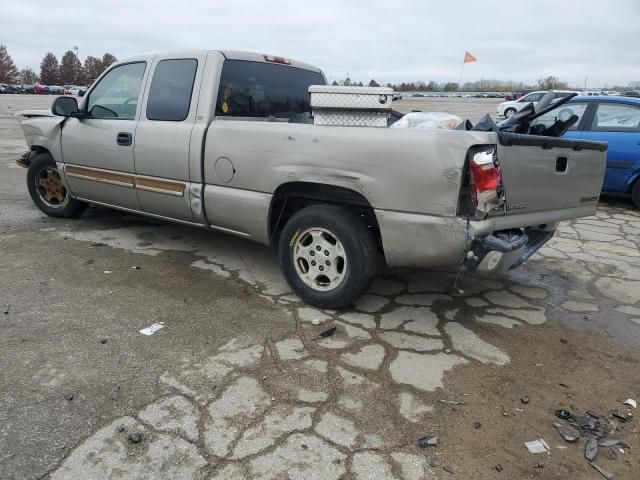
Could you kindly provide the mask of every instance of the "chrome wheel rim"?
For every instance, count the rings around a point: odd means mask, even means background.
[[[510,109],[505,112],[505,118],[508,118],[513,115],[514,111]]]
[[[69,199],[67,190],[63,183],[57,170],[52,167],[48,167],[39,171],[35,177],[35,186],[39,197],[42,202],[49,207],[54,208],[62,208],[67,204]]]
[[[292,251],[293,261],[297,274],[304,284],[316,291],[327,291],[335,289],[341,284],[345,277],[348,265],[345,249],[338,237],[328,230],[320,227],[313,227],[305,230],[295,237]]]

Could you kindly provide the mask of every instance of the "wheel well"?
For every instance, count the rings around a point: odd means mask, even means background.
[[[50,154],[49,150],[41,146],[37,145],[32,145],[30,151],[37,154],[42,153],[48,153]]]
[[[352,210],[361,216],[372,233],[379,251],[383,253],[381,234],[374,209],[365,197],[356,191],[347,188],[331,185],[308,182],[289,182],[278,187],[274,193],[271,204],[269,216],[269,237],[272,244],[277,243],[278,235],[290,217],[298,211],[308,206],[320,204],[335,204],[345,206]]]

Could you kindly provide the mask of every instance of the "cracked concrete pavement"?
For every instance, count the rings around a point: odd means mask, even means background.
[[[459,380],[466,375],[510,375],[531,352],[517,342],[528,334],[540,339],[558,331],[573,339],[585,335],[621,353],[610,370],[633,369],[640,340],[640,213],[624,203],[601,202],[596,216],[562,224],[555,238],[525,266],[500,278],[463,274],[457,283],[464,293],[451,295],[455,271],[386,270],[352,308],[340,312],[315,309],[300,302],[281,276],[273,250],[229,236],[151,220],[102,208],[89,209],[79,221],[44,217],[30,201],[24,183],[24,171],[13,164],[25,148],[12,111],[49,104],[51,98],[0,96],[0,172],[0,248],[3,260],[0,300],[4,306],[0,385],[0,477],[4,478],[293,479],[425,479],[451,476],[442,467],[476,478],[494,478],[457,458],[447,458],[446,451],[419,449],[416,439],[435,430],[446,439],[442,419],[455,422],[451,409],[438,402],[463,387]],[[636,457],[610,467],[623,479],[640,466]],[[561,464],[580,478],[596,478],[589,466]],[[141,336],[138,330],[161,320],[166,326],[150,337]],[[312,338],[332,325],[338,327],[334,336],[317,341]],[[520,472],[535,473],[520,464],[528,454],[511,454]],[[466,404],[486,395],[477,391],[462,394]],[[563,478],[561,466],[551,467],[546,478]],[[600,351],[581,351],[587,361],[596,362]],[[629,396],[640,394],[636,383]]]

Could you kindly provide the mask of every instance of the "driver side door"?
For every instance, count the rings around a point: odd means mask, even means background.
[[[104,75],[84,99],[84,111],[88,112],[85,118],[68,118],[61,132],[61,144],[65,175],[69,187],[75,196],[85,200],[138,210],[139,206],[135,189],[134,148],[135,135],[140,113],[141,98],[146,78],[146,62],[142,61],[117,65]]]

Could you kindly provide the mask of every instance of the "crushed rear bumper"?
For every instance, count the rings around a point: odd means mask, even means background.
[[[550,230],[528,229],[526,230],[515,230],[495,232],[487,236],[475,239],[471,249],[467,252],[464,262],[465,267],[470,271],[502,273],[519,266],[527,260],[539,249],[553,237],[556,229]]]

